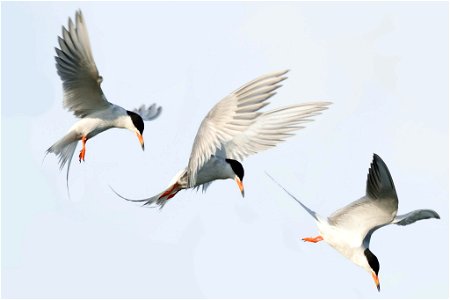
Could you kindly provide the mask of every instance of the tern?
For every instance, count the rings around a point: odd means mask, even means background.
[[[51,146],[45,153],[53,153],[59,157],[59,165],[61,170],[68,162],[66,178],[67,188],[70,164],[79,140],[82,144],[82,148],[79,154],[79,161],[85,160],[86,148],[86,142],[98,134],[111,128],[125,128],[136,134],[144,151],[144,144],[143,134],[145,121],[153,120],[160,115],[162,108],[153,104],[147,107],[143,105],[138,109],[130,111],[112,103],[108,102],[100,86],[103,79],[99,74],[92,54],[86,25],[81,11],[76,11],[75,26],[69,17],[68,28],[62,27],[62,37],[58,37],[60,49],[55,47],[57,56],[55,56],[57,72],[63,82],[64,97],[63,106],[80,118],[69,130],[67,134]]]
[[[281,87],[280,82],[286,79],[285,75],[289,70],[283,70],[258,77],[236,90],[216,104],[208,113],[201,123],[195,138],[187,167],[178,172],[164,191],[150,198],[138,200],[127,199],[113,190],[118,196],[126,200],[137,202],[146,202],[143,204],[162,207],[181,190],[191,188],[201,188],[204,192],[215,179],[234,179],[244,197],[244,188],[243,183],[244,169],[240,161],[250,155],[275,146],[280,142],[293,135],[294,131],[304,128],[304,124],[311,121],[311,117],[318,115],[321,111],[326,109],[332,102],[315,102],[292,105],[265,112],[258,111],[270,103],[267,100],[277,93],[274,91]]]
[[[432,218],[440,219],[438,213],[432,210],[426,209],[415,210],[406,214],[401,215],[397,215],[398,205],[398,199],[393,180],[387,167],[383,160],[376,154],[374,154],[367,178],[366,187],[366,195],[338,210],[327,218],[322,217],[307,207],[268,174],[266,174],[305,209],[316,221],[320,235],[313,237],[302,238],[306,242],[316,243],[323,240],[347,258],[357,265],[363,268],[371,274],[379,292],[380,290],[380,284],[378,275],[380,267],[378,259],[369,249],[370,240],[372,235],[377,229],[390,224],[395,224],[405,226],[420,220]]]

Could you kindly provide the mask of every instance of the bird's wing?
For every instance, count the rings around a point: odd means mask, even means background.
[[[133,110],[133,111],[141,116],[144,121],[149,121],[155,119],[160,115],[162,111],[162,107],[161,106],[157,106],[155,103],[147,107],[144,105],[142,105],[138,108]]]
[[[275,90],[281,87],[280,82],[287,78],[282,76],[287,73],[287,70],[264,75],[246,84],[229,95],[216,104],[209,112],[203,120],[199,128],[194,141],[187,169],[189,175],[188,186],[194,186],[197,172],[210,158],[214,154],[223,147],[223,145],[248,128],[254,122],[257,117],[261,115],[260,109],[268,104],[267,100],[275,94]]]
[[[440,217],[438,213],[432,210],[416,210],[409,213],[401,215],[396,216],[392,222],[390,223],[405,226],[416,222],[417,221],[425,219],[433,218],[440,219]],[[369,231],[365,238],[364,239],[363,244],[365,248],[369,248],[369,247],[371,236],[374,231],[378,229],[383,226],[378,226]]]
[[[403,226],[408,225],[420,220],[432,218],[440,219],[440,217],[438,213],[433,210],[423,209],[420,210],[415,210],[409,213],[401,215],[396,216],[393,221],[392,223],[394,224],[401,225]]]
[[[327,106],[331,104],[330,102],[314,102],[288,106],[284,107],[261,114],[252,124],[224,144],[224,148],[226,153],[226,157],[232,159],[241,160],[250,155],[257,153],[275,146],[289,137],[294,135],[294,131],[304,128],[306,123],[313,121],[311,118],[319,114],[323,110],[327,109]]]
[[[55,56],[57,71],[63,83],[64,95],[64,107],[73,112],[75,116],[82,118],[96,111],[108,108],[111,104],[106,99],[100,86],[102,78],[99,74],[92,55],[87,29],[81,11],[77,11],[75,18],[75,26],[69,17],[67,30],[63,25],[62,32],[62,37],[58,37],[60,49],[55,48],[57,56]]]
[[[367,179],[366,195],[360,199],[338,210],[328,218],[328,222],[332,225],[347,231],[351,231],[354,238],[360,243],[365,239],[368,234],[369,237],[377,229],[392,222],[398,210],[398,201],[393,181],[386,165],[378,155],[374,154],[372,162]]]

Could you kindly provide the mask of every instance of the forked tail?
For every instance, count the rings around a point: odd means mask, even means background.
[[[110,186],[111,189],[116,195],[125,200],[133,202],[146,202],[142,205],[144,206],[155,207],[159,207],[161,210],[167,202],[169,200],[172,198],[182,189],[180,185],[176,182],[164,191],[152,197],[143,199],[129,199],[124,197],[118,193]]]
[[[61,171],[66,164],[67,164],[66,182],[68,194],[69,194],[69,189],[68,180],[71,161],[72,159],[78,143],[78,139],[76,133],[70,133],[65,136],[59,140],[48,149],[47,150],[45,156],[49,153],[54,153],[59,159],[59,166]]]
[[[288,191],[279,183],[269,174],[266,172],[265,172],[268,177],[270,178],[280,187],[291,197],[297,202],[313,217],[318,221],[320,221],[319,218],[319,217],[316,212],[313,211],[306,206],[299,200],[293,195]]]

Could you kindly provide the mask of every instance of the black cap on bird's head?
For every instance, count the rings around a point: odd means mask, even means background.
[[[244,192],[244,187],[242,181],[243,181],[244,173],[244,169],[242,165],[239,161],[232,159],[226,159],[226,162],[230,165],[232,169],[235,174],[235,180],[238,185],[239,188],[243,197],[244,197],[245,193]]]
[[[367,260],[369,265],[372,270],[372,276],[375,283],[377,287],[378,291],[380,291],[380,285],[379,281],[378,274],[380,267],[380,265],[378,259],[368,248],[364,250],[364,254]]]
[[[133,124],[136,129],[136,135],[137,135],[142,148],[144,151],[144,143],[143,136],[144,126],[144,122],[141,116],[135,112],[127,111],[127,113],[131,119]]]

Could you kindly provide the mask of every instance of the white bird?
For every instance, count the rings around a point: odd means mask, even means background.
[[[62,32],[62,38],[58,37],[60,49],[55,48],[57,56],[55,56],[57,72],[63,82],[64,96],[63,106],[73,112],[80,120],[71,127],[66,135],[49,148],[45,154],[53,153],[59,157],[60,170],[68,163],[66,176],[67,188],[70,164],[79,140],[83,143],[79,156],[79,161],[85,160],[86,142],[98,134],[111,128],[125,128],[136,134],[144,151],[144,140],[142,135],[144,130],[144,121],[153,120],[159,116],[162,109],[154,104],[148,107],[143,105],[133,111],[128,111],[118,105],[108,102],[100,86],[102,81],[93,58],[89,41],[87,29],[81,11],[76,11],[75,26],[69,17],[67,30],[63,25]]]
[[[372,163],[368,174],[366,186],[366,195],[342,208],[335,212],[327,218],[322,217],[307,207],[268,174],[267,175],[304,208],[316,221],[320,235],[313,237],[303,238],[304,241],[316,243],[323,240],[347,258],[370,273],[377,287],[380,292],[380,285],[378,276],[380,265],[378,259],[369,249],[370,240],[373,233],[378,229],[389,224],[408,225],[422,219],[435,218],[440,219],[438,213],[432,210],[425,209],[415,210],[409,213],[402,215],[397,215],[398,205],[398,199],[393,180],[386,165],[378,155],[374,153]]]
[[[244,189],[243,185],[244,169],[239,161],[250,155],[275,146],[280,142],[293,135],[293,131],[304,128],[303,124],[312,121],[310,118],[318,114],[329,106],[331,102],[316,102],[292,105],[265,112],[258,111],[269,104],[268,99],[276,94],[275,90],[282,86],[280,82],[287,78],[282,76],[289,71],[285,70],[280,72],[274,72],[260,77],[244,85],[224,98],[213,107],[202,121],[195,138],[187,167],[178,172],[169,185],[164,191],[150,198],[139,200],[133,200],[125,198],[113,190],[116,194],[126,200],[159,205],[161,209],[168,200],[175,196],[180,190],[202,186],[204,192],[211,182],[218,179],[234,179],[237,183],[243,197]]]

